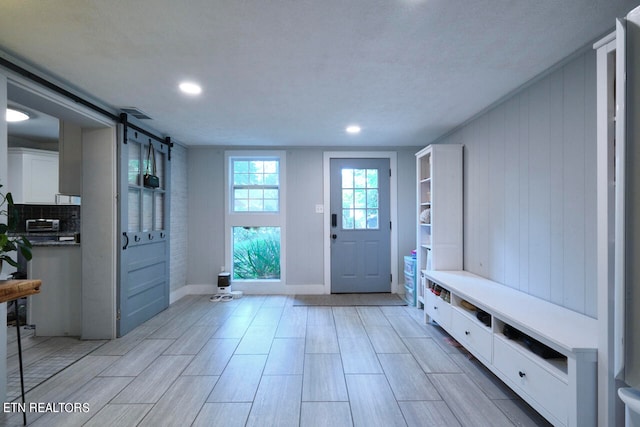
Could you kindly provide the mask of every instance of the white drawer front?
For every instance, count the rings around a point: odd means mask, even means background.
[[[430,290],[426,290],[425,297],[425,309],[430,318],[446,330],[450,329],[451,319],[451,305],[434,294]]]
[[[484,359],[485,362],[491,362],[492,348],[492,335],[491,331],[474,320],[470,319],[458,310],[453,308],[451,317],[452,325],[452,335],[466,348],[476,355]]]
[[[547,410],[562,423],[566,425],[568,421],[567,407],[569,395],[568,384],[531,358],[526,356],[523,352],[528,350],[516,348],[497,336],[494,342],[494,366],[500,371],[523,392]]]

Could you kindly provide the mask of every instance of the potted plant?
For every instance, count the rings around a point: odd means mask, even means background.
[[[2,186],[0,183],[0,219],[6,216],[6,222],[0,223],[0,273],[2,270],[2,266],[4,261],[13,266],[18,268],[18,263],[10,257],[11,252],[18,251],[22,254],[27,261],[31,260],[32,256],[31,250],[32,246],[30,242],[26,237],[16,234],[17,226],[19,219],[17,208],[15,207],[12,196],[10,192],[3,194],[1,190]]]

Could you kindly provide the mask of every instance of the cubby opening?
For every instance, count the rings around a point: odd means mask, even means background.
[[[458,309],[467,315],[471,319],[479,325],[487,329],[491,329],[492,323],[492,316],[481,308],[470,302],[458,296],[454,295],[451,304]]]
[[[426,180],[430,178],[431,178],[431,156],[432,155],[428,154],[421,159],[420,166],[420,175],[419,179],[422,181]]]
[[[431,280],[427,280],[427,287],[426,292],[430,292],[432,293],[447,303],[451,303],[451,295],[450,291],[444,288]]]
[[[567,376],[568,372],[568,362],[566,356],[528,335],[517,328],[499,319],[494,319],[494,331],[495,335],[526,354],[538,362],[538,364],[545,366],[550,370],[560,374],[563,378]]]

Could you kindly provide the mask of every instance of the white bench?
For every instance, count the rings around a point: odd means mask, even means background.
[[[465,271],[421,271],[421,284],[424,288],[425,321],[435,321],[486,366],[541,414],[555,425],[580,427],[597,425],[597,320]],[[533,352],[523,340],[508,339],[503,332],[506,324],[543,344],[540,348],[556,350],[562,357],[544,358]],[[491,326],[487,326],[476,317],[477,312],[464,307],[463,299],[490,314]],[[430,289],[438,285],[442,290],[439,297]]]

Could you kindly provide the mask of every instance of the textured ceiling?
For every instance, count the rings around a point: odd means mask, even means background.
[[[0,49],[112,107],[137,107],[152,117],[148,126],[186,145],[345,146],[419,146],[430,142],[588,43],[613,29],[615,17],[624,16],[639,1],[605,0],[189,0],[83,1],[2,0],[0,7]],[[195,98],[181,95],[176,86],[183,78],[200,82],[203,94]],[[363,126],[361,135],[346,135],[343,128],[353,122]]]

